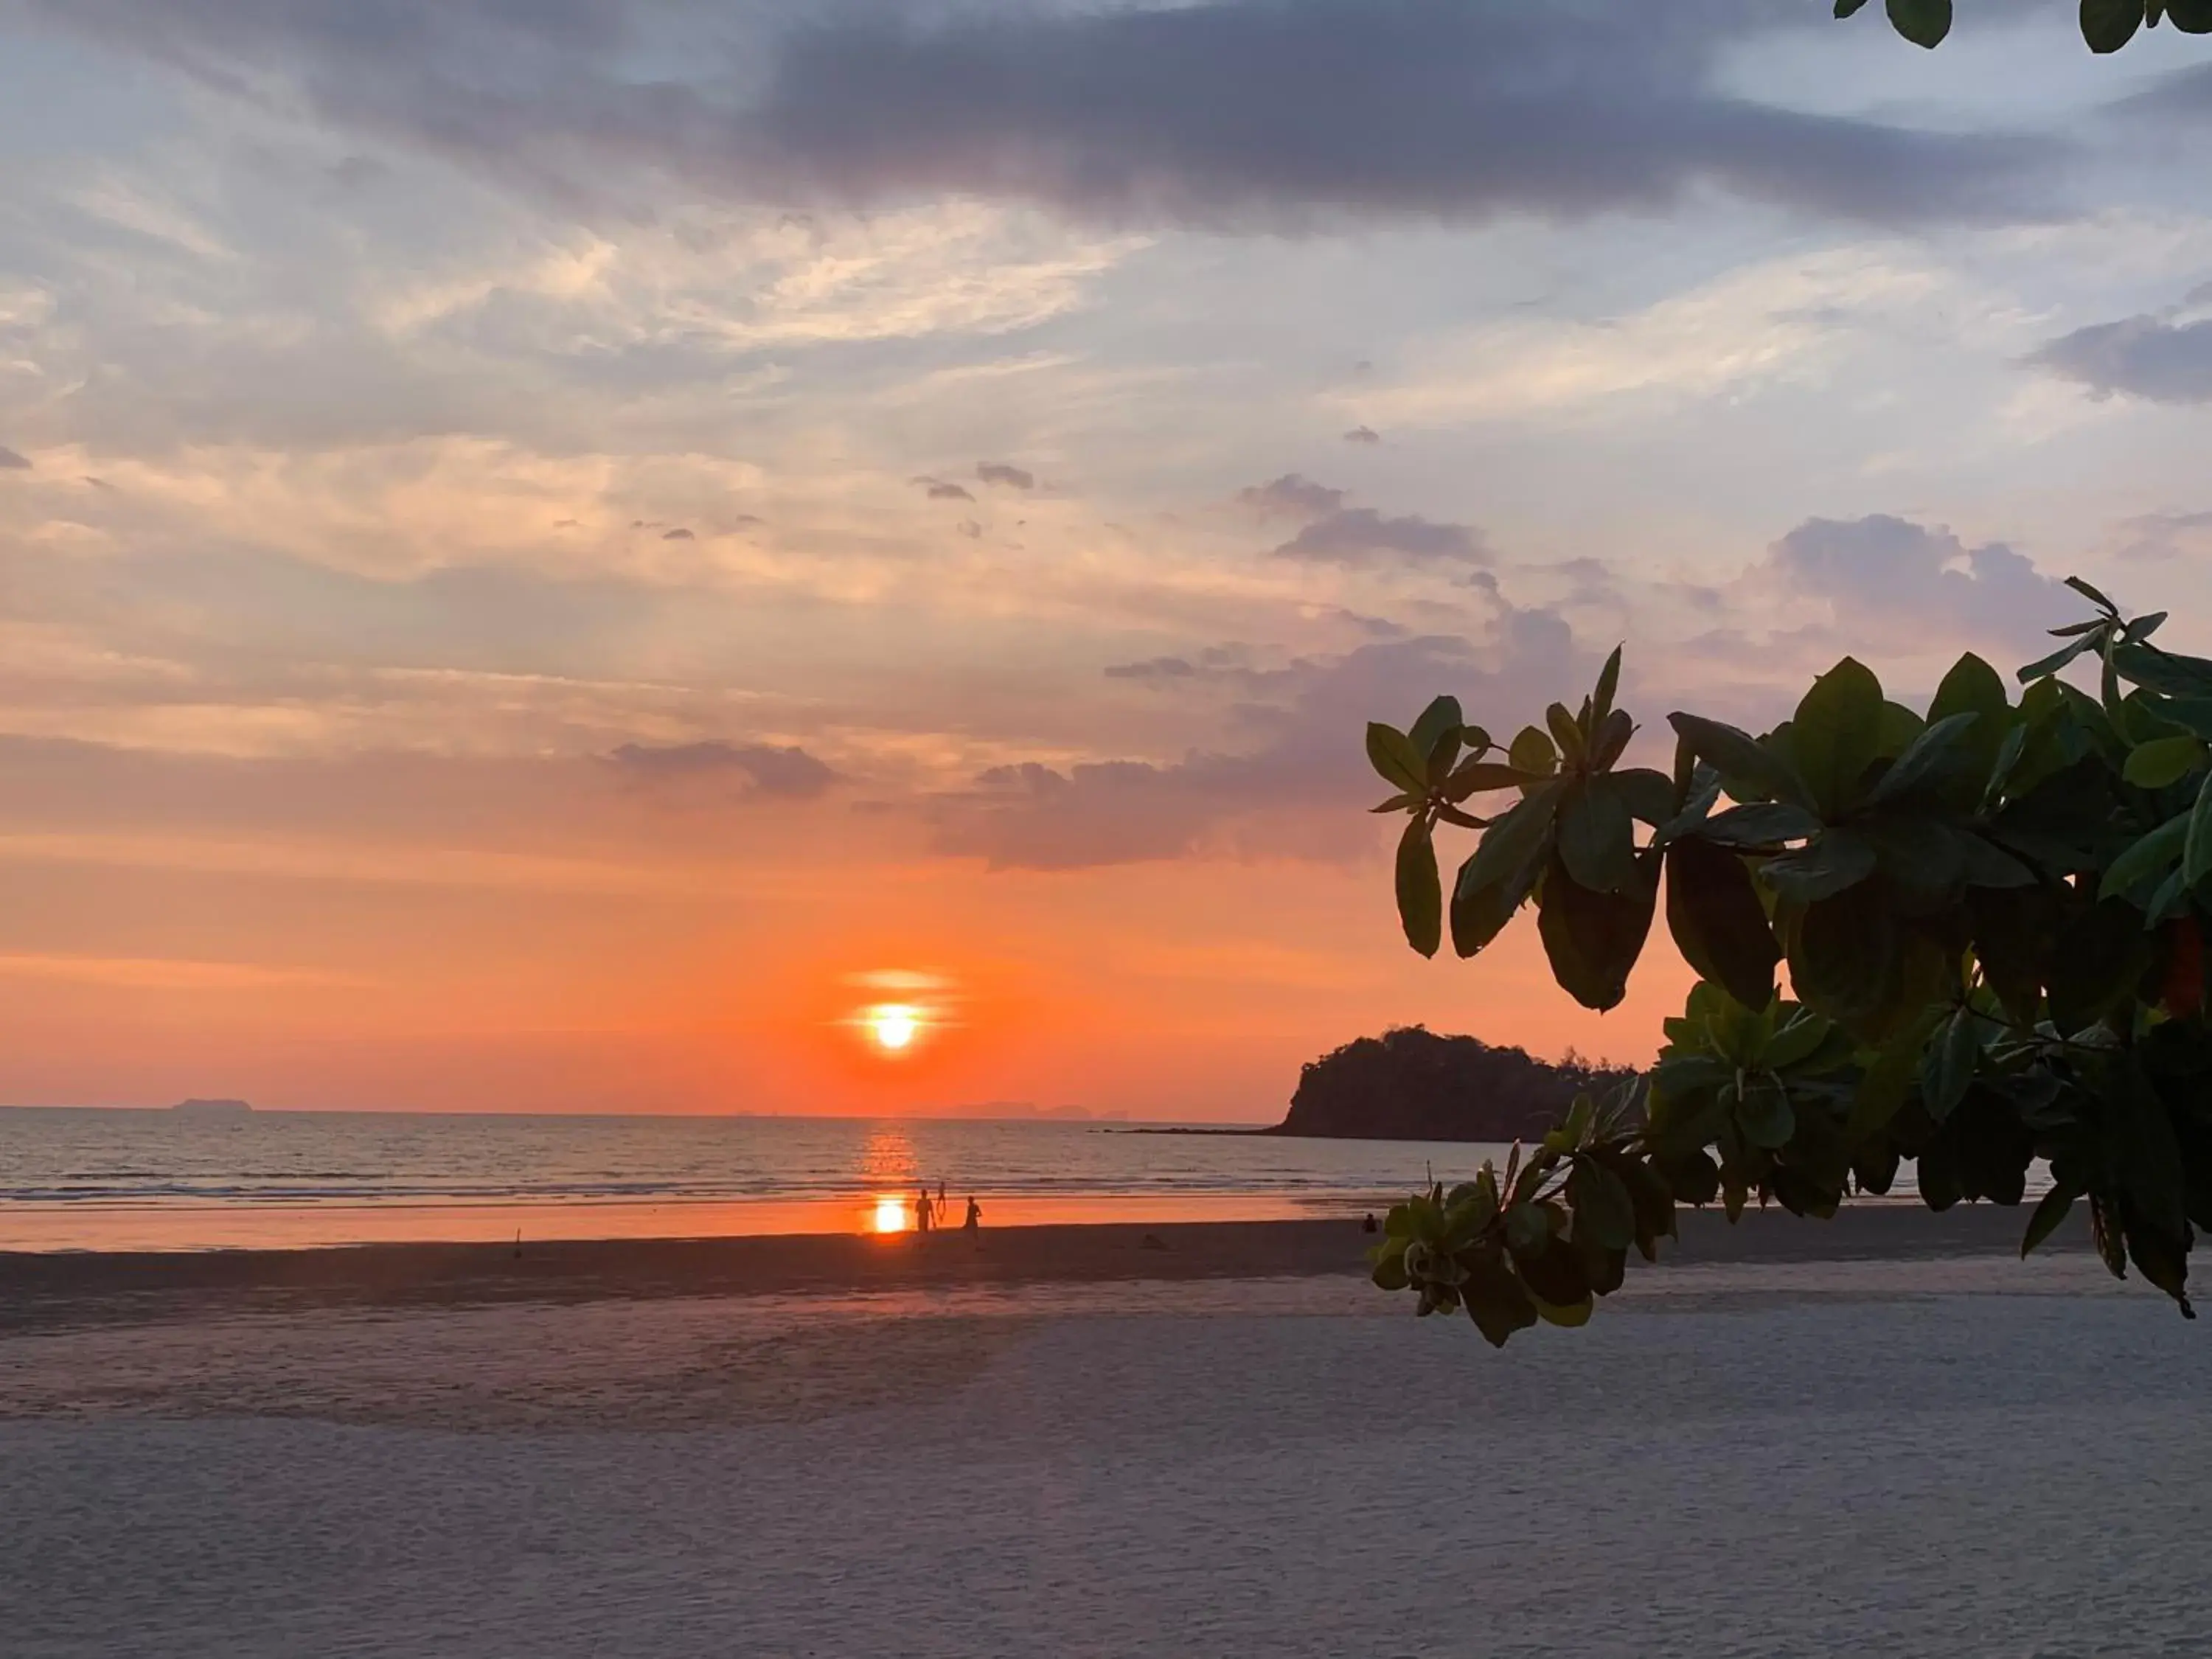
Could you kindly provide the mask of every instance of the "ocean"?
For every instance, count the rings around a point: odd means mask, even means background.
[[[1062,1121],[256,1112],[228,1119],[154,1110],[0,1108],[0,1249],[157,1249],[323,1245],[409,1240],[721,1236],[744,1233],[893,1230],[914,1225],[916,1188],[942,1183],[956,1224],[974,1196],[986,1225],[1102,1220],[1262,1219],[1362,1213],[1437,1176],[1458,1180],[1504,1149],[1466,1144],[1301,1139],[1242,1134],[1139,1133],[1130,1126]]]

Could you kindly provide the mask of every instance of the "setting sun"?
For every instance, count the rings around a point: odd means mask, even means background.
[[[866,1029],[872,1042],[878,1048],[889,1053],[902,1052],[912,1045],[925,1023],[921,1010],[909,1005],[889,1004],[870,1008],[866,1017]]]
[[[875,1201],[872,1216],[872,1230],[879,1234],[903,1231],[907,1225],[907,1213],[904,1200],[900,1197],[886,1195],[878,1197]]]

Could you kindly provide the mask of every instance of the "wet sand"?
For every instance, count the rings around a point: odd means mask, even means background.
[[[516,1302],[635,1301],[696,1296],[750,1296],[973,1285],[1359,1274],[1371,1239],[1353,1220],[1028,1226],[933,1234],[830,1234],[685,1239],[618,1239],[521,1244],[392,1244],[311,1249],[0,1254],[0,1333],[242,1312],[422,1308]],[[1756,1212],[1731,1227],[1717,1212],[1682,1212],[1680,1239],[1663,1247],[1663,1261],[1679,1263],[1939,1259],[2016,1253],[2026,1212],[1966,1206],[1938,1217],[1904,1204],[1849,1209],[1827,1224]],[[2047,1249],[2085,1249],[2087,1231],[2076,1220]]]
[[[958,1263],[922,1249],[854,1255],[855,1240],[556,1261],[533,1294],[434,1255],[390,1261],[221,1262],[225,1275],[149,1286],[139,1262],[71,1262],[91,1317],[44,1313],[0,1338],[0,1629],[9,1659],[162,1656],[1096,1655],[2013,1656],[2197,1655],[2212,1616],[2198,1562],[2212,1451],[2212,1342],[2152,1291],[2113,1285],[2083,1249],[2017,1262],[2017,1212],[1960,1220],[1906,1212],[1826,1228],[1763,1217],[1736,1233],[1692,1228],[1674,1267],[1638,1273],[1583,1332],[1536,1331],[1495,1354],[1460,1320],[1420,1322],[1357,1279],[1357,1229],[1075,1238],[1018,1237]]]

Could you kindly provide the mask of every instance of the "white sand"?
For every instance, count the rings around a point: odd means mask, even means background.
[[[216,1322],[0,1340],[0,1650],[9,1659],[69,1656],[1107,1655],[2047,1656],[2212,1654],[2212,1591],[2203,1575],[2212,1472],[2212,1331],[2069,1262],[1673,1269],[1578,1334],[1535,1332],[1497,1356],[1462,1322],[1420,1322],[1347,1280],[1146,1284],[814,1300],[756,1298]]]

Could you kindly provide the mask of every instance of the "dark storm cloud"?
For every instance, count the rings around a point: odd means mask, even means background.
[[[1226,0],[1170,7],[944,10],[876,3],[704,15],[662,0],[29,0],[52,22],[165,60],[238,94],[307,105],[328,122],[426,149],[525,183],[614,207],[626,200],[610,169],[640,167],[733,199],[863,204],[957,193],[1032,202],[1082,217],[1231,226],[1301,224],[1337,216],[1474,220],[1516,212],[1560,216],[1663,208],[1699,184],[1818,214],[1885,224],[1995,218],[2021,212],[2057,149],[2057,139],[1935,131],[1763,106],[1717,88],[1716,55],[1750,29],[1813,25],[1759,0]]]
[[[665,541],[686,540],[692,540],[696,538],[693,532],[687,528],[677,527],[663,532],[661,538]]]
[[[1002,463],[983,462],[977,465],[976,472],[977,478],[985,483],[1006,486],[1023,491],[1030,491],[1036,486],[1034,473],[1018,466]]]
[[[2194,404],[2212,402],[2212,319],[2177,325],[2153,316],[2141,315],[2113,322],[2085,327],[2049,343],[2029,359],[2034,364],[2100,394],[2124,393],[2162,404]]]
[[[756,744],[738,745],[718,739],[667,746],[625,744],[611,752],[608,760],[626,775],[651,782],[702,781],[736,782],[743,797],[801,800],[820,797],[837,781],[837,773],[801,748]]]

